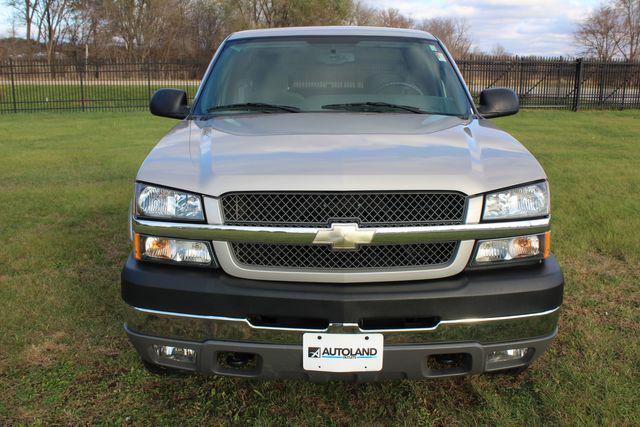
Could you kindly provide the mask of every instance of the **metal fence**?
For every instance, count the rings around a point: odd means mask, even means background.
[[[182,88],[192,98],[206,67],[207,63],[96,61],[87,63],[60,62],[50,65],[45,63],[9,60],[0,63],[0,114],[36,111],[78,111],[146,109],[150,97],[155,90],[162,87]],[[605,62],[551,58],[508,58],[475,57],[456,61],[472,93],[476,98],[483,89],[493,87],[509,87],[518,93],[522,106],[526,108],[585,109],[617,109],[640,108],[640,63]]]
[[[550,58],[526,58],[500,59],[480,57],[458,61],[459,67],[473,95],[477,96],[483,89],[491,87],[505,87],[513,89],[519,96],[521,105],[526,108],[549,108],[578,110],[583,109],[617,109],[640,108],[640,63],[590,61],[581,59],[573,60]]]
[[[141,62],[107,61],[83,63],[61,62],[49,65],[45,62],[0,61],[0,114],[36,111],[85,111],[108,110],[134,110],[147,108],[149,100],[154,91],[163,87],[173,87],[186,90],[190,98],[194,95],[207,64],[179,62]]]

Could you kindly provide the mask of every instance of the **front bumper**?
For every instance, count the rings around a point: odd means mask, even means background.
[[[323,382],[331,380],[371,381],[383,379],[418,379],[476,374],[528,365],[543,354],[556,334],[556,329],[546,336],[530,339],[490,345],[485,345],[475,342],[468,342],[444,344],[402,345],[385,346],[384,353],[383,370],[378,372],[334,373],[305,371],[302,367],[302,345],[268,344],[234,341],[209,340],[202,342],[195,342],[153,337],[136,333],[126,328],[129,338],[143,359],[154,364],[208,374],[255,378],[302,378],[317,382]],[[161,345],[187,348],[195,350],[197,356],[194,364],[168,362],[158,357],[153,350],[154,345]],[[489,365],[486,358],[491,352],[521,347],[531,348],[531,353],[526,359]],[[256,355],[257,362],[250,369],[238,369],[221,364],[219,354],[242,353]],[[465,362],[452,368],[434,369],[428,364],[429,356],[450,354],[465,355]]]
[[[127,330],[146,335],[171,338],[184,341],[203,342],[211,340],[244,342],[266,344],[285,344],[301,346],[304,333],[312,332],[321,333],[380,333],[384,335],[385,345],[399,345],[433,343],[476,342],[484,344],[504,342],[527,338],[545,336],[554,331],[558,320],[559,308],[552,309],[544,312],[492,318],[472,318],[453,320],[439,320],[432,326],[413,328],[383,329],[363,328],[356,323],[331,323],[325,328],[309,328],[275,327],[254,325],[249,319],[171,313],[125,306]]]
[[[363,380],[385,378],[418,378],[476,373],[529,364],[541,355],[555,335],[563,289],[563,276],[553,255],[540,265],[515,267],[497,270],[469,271],[450,278],[424,281],[343,285],[255,281],[231,277],[218,270],[198,270],[138,262],[130,257],[122,273],[122,296],[126,303],[126,330],[132,342],[143,358],[152,363],[206,373],[254,377],[304,377],[319,381],[334,378]],[[307,372],[302,369],[302,335],[307,332],[362,333],[383,333],[385,341],[383,370],[377,373],[339,374]],[[166,345],[194,349],[197,355],[195,364],[182,365],[161,360],[153,350],[153,345]],[[456,370],[433,371],[426,364],[429,354],[465,354],[467,362]],[[495,365],[487,365],[487,354],[493,351],[526,346],[534,350],[526,359]],[[233,370],[219,364],[217,355],[228,352],[250,353],[258,358],[253,369]],[[423,319],[419,327],[401,326],[408,319]],[[371,328],[372,320],[392,320],[377,325],[401,325]]]

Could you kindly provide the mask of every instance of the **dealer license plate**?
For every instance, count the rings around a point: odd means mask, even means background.
[[[303,366],[305,370],[331,372],[350,372],[381,371],[383,364],[383,334],[338,334],[304,333],[303,338]]]

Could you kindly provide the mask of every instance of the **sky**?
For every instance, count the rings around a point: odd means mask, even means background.
[[[569,56],[575,54],[576,48],[573,43],[573,34],[577,23],[602,2],[602,0],[374,0],[369,0],[368,4],[384,8],[391,7],[399,9],[402,13],[418,20],[435,17],[464,17],[470,23],[470,34],[475,46],[485,51],[490,51],[497,43],[503,46],[510,52],[518,55]]]
[[[573,44],[572,35],[577,23],[603,0],[367,0],[368,4],[382,8],[393,7],[417,20],[434,17],[447,17],[454,16],[466,18],[470,25],[470,34],[475,46],[485,51],[489,51],[497,44],[501,44],[511,53],[520,55],[569,56],[575,54],[576,48]],[[9,8],[0,1],[0,37],[9,36],[11,31],[12,14]],[[17,26],[18,35],[23,35],[23,29]]]

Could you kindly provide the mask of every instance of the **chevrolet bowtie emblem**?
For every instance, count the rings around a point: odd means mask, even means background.
[[[331,245],[334,250],[355,250],[358,245],[371,243],[375,233],[375,229],[360,229],[357,223],[333,223],[330,229],[323,229],[318,231],[313,242],[315,244],[320,244]]]

